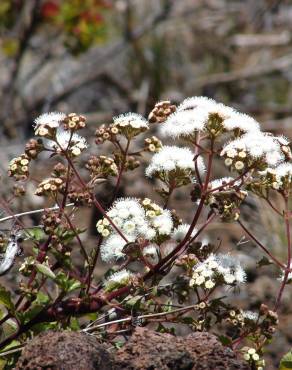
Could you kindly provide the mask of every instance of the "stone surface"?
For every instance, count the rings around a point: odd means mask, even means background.
[[[154,332],[144,328],[137,328],[132,336],[126,344],[117,352],[115,370],[121,369],[130,370],[166,370],[170,369],[181,370],[234,370],[238,369],[243,370],[249,370],[248,364],[236,358],[235,354],[229,349],[221,345],[217,340],[215,336],[208,333],[194,333],[185,337],[174,337],[169,334],[163,334]]]
[[[39,335],[29,342],[24,349],[22,354],[16,366],[15,370],[39,370],[43,369],[50,370],[97,370],[113,370],[113,364],[112,358],[103,345],[97,342],[96,338],[83,334],[75,332],[65,331],[59,332],[49,331]]]

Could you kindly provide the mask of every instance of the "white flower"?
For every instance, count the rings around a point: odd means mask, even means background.
[[[151,220],[152,225],[157,229],[159,235],[170,235],[173,227],[173,220],[172,222],[171,212],[168,210],[163,210],[161,215],[159,215],[152,219]]]
[[[124,225],[124,227],[123,227],[125,231],[127,234],[132,233],[134,232],[136,227],[135,223],[131,221],[127,221]]]
[[[235,282],[235,280],[236,280],[234,275],[229,273],[225,273],[227,274],[222,274],[224,275],[224,279],[227,284],[231,284]]]
[[[250,355],[247,353],[246,352],[243,356],[244,360],[249,361],[250,359]]]
[[[218,254],[218,255],[211,254],[206,260],[200,263],[194,267],[194,274],[192,278],[194,281],[194,283],[198,285],[197,281],[199,280],[200,284],[208,278],[215,284],[218,276],[222,277],[227,285],[231,285],[240,283],[245,282],[246,276],[244,271],[237,260],[233,257],[229,255]],[[205,282],[205,287],[209,289],[212,287],[212,283]],[[210,288],[207,287],[210,286]]]
[[[152,211],[154,217],[150,217],[148,213],[141,205],[139,199],[131,198],[122,198],[114,202],[113,206],[107,213],[108,216],[112,218],[113,223],[119,228],[129,242],[135,241],[138,237],[142,237],[147,240],[151,241],[160,235],[170,235],[173,228],[173,222],[170,211],[166,209],[164,210],[154,203],[151,203],[151,207],[156,208],[156,212]],[[111,225],[104,225],[104,222],[99,221],[97,224],[97,229],[105,238],[101,247],[101,256],[104,261],[112,261],[125,256],[122,250],[126,243],[124,239],[119,235],[116,232]]]
[[[35,124],[35,128],[37,128],[39,126],[47,126],[51,128],[55,128],[59,127],[60,123],[63,121],[66,116],[64,113],[56,112],[49,112],[51,113],[46,113],[41,115],[37,118],[36,118],[34,122]]]
[[[292,280],[292,272],[289,272],[288,276],[287,277],[287,283],[290,283]],[[279,280],[283,281],[285,276],[285,274],[282,270],[280,277],[279,276]],[[292,258],[290,264],[292,267]]]
[[[213,108],[217,104],[215,100],[204,96],[198,96],[194,97],[186,98],[177,108],[178,111],[193,110],[199,108],[203,108],[207,110],[209,110]]]
[[[188,224],[182,224],[173,230],[173,231],[171,235],[171,238],[175,240],[176,242],[180,242],[183,240],[187,233],[190,227],[190,225]],[[195,235],[195,234],[197,231],[195,228],[192,233],[192,236]]]
[[[276,176],[280,178],[287,177],[291,180],[292,174],[292,163],[287,162],[280,164],[276,169],[275,167],[275,172]]]
[[[244,163],[242,161],[239,161],[235,162],[234,168],[235,166],[236,170],[240,170],[244,168]]]
[[[252,357],[254,361],[258,361],[260,358],[260,356],[256,353],[252,355]]]
[[[229,167],[229,165],[230,167],[233,162],[231,158],[226,158],[224,164],[225,162],[225,165]]]
[[[246,310],[248,311],[243,311],[242,314],[245,319],[256,322],[259,316],[258,313],[252,312],[254,311]]]
[[[233,274],[235,278],[235,282],[240,283],[244,283],[246,280],[246,274],[242,267],[241,267],[240,263],[236,257],[234,257],[228,254],[218,254],[217,257],[219,267],[227,274]]]
[[[151,177],[156,173],[164,171],[164,172],[168,172],[173,171],[178,169],[190,171],[195,171],[194,159],[194,155],[189,148],[182,148],[174,146],[164,146],[161,150],[152,157],[150,164],[146,169],[146,176]],[[202,158],[198,157],[198,166],[200,173],[204,172],[205,168]]]
[[[203,130],[208,119],[208,111],[201,109],[197,109],[195,110],[177,111],[169,116],[165,122],[160,126],[160,132],[162,136],[167,137],[177,138],[179,137],[192,135],[196,131]]]
[[[128,114],[123,114],[113,118],[114,124],[120,127],[130,127],[134,129],[146,129],[149,127],[147,122],[145,118],[142,116],[138,114],[134,113],[126,113]]]
[[[200,285],[204,283],[205,282],[205,278],[203,276],[199,276],[199,277],[195,279],[195,281],[196,285]]]
[[[76,156],[80,155],[83,150],[87,148],[87,143],[84,137],[81,136],[75,133],[73,135],[70,131],[66,131],[60,128],[58,128],[56,134],[56,138],[57,144],[54,140],[46,139],[45,142],[47,147],[54,150],[59,151],[60,149],[65,150],[69,149],[74,156]]]
[[[115,283],[122,285],[123,285],[127,284],[133,275],[132,273],[125,269],[122,270],[114,273],[108,277],[105,283],[107,284],[110,283],[110,284]]]
[[[56,136],[56,140],[63,150],[66,150],[70,141],[70,146],[79,148],[81,150],[87,148],[87,144],[85,138],[75,133],[73,134],[69,131],[61,130],[57,130]]]
[[[210,184],[211,191],[213,189],[214,189],[221,187],[223,187],[219,190],[226,190],[233,187],[235,185],[239,183],[237,182],[235,182],[231,185],[227,185],[235,179],[231,177],[224,177],[222,178],[213,180]],[[215,189],[214,191],[215,194]]]
[[[156,257],[157,255],[157,250],[158,246],[155,244],[149,244],[148,246],[143,249],[143,255],[146,256]]]
[[[161,125],[161,131],[162,135],[176,138],[182,136],[188,136],[194,134],[195,131],[203,131],[211,115],[218,115],[223,121],[230,118],[235,114],[235,110],[221,103],[217,103],[215,100],[200,96],[198,97],[193,97],[185,99],[178,107],[176,112],[169,116],[167,120]]]
[[[228,131],[230,131],[235,129],[239,129],[245,133],[250,132],[259,132],[260,130],[260,126],[258,122],[256,120],[249,116],[245,114],[239,113],[235,113],[225,120],[223,124],[225,129]]]
[[[126,257],[124,256],[126,255],[122,252],[123,248],[126,244],[125,240],[118,234],[114,233],[112,233],[105,239],[101,246],[101,257],[103,261],[108,262],[112,262],[120,258]],[[135,237],[129,235],[125,235],[127,239],[129,242],[133,242],[135,239]]]
[[[207,280],[205,283],[205,288],[207,289],[211,289],[215,286],[215,282],[212,280]]]
[[[262,158],[269,166],[274,166],[283,160],[284,157],[281,151],[280,145],[276,137],[270,135],[259,131],[257,132],[249,132],[243,136],[239,139],[234,140],[225,145],[221,152],[221,156],[226,155],[232,150],[234,150],[239,153],[244,152],[248,153],[249,156],[255,160]]]

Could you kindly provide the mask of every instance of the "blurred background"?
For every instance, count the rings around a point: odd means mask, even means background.
[[[285,0],[39,0],[0,0],[0,149],[1,193],[4,199],[9,199],[11,184],[6,177],[7,165],[10,159],[22,153],[24,144],[31,137],[33,120],[41,113],[51,111],[74,112],[86,115],[88,124],[88,134],[92,136],[99,124],[111,121],[113,115],[130,111],[134,111],[146,116],[158,100],[168,99],[174,102],[179,102],[188,96],[205,95],[232,106],[257,118],[265,130],[292,138],[292,1]],[[217,223],[210,228],[210,236],[221,240],[228,251],[236,250],[241,253],[248,270],[248,285],[236,297],[243,308],[256,309],[262,301],[272,305],[279,284],[276,279],[279,273],[268,268],[255,269],[262,255],[243,235],[236,225],[224,225]],[[243,217],[264,244],[280,257],[285,258],[285,245],[282,226],[277,218],[263,203],[252,199],[246,205],[243,211]],[[292,289],[288,288],[284,296],[280,328],[269,350],[270,359],[267,368],[274,369],[280,356],[290,349],[292,341]],[[148,189],[141,187],[137,178],[130,175],[124,183],[124,193],[143,196],[148,194]],[[33,194],[33,189],[28,188],[28,196],[25,201],[17,201],[14,206],[17,212],[42,206]],[[185,219],[189,217],[189,206],[181,203],[184,195],[178,192],[171,206],[179,208]],[[35,172],[36,178],[41,177],[41,171],[49,172],[36,165]],[[95,220],[89,211],[84,224]],[[218,165],[216,175],[220,177],[222,168]],[[12,272],[7,278],[14,281]]]

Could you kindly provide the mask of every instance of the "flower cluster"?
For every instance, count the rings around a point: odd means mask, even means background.
[[[134,278],[134,274],[125,269],[124,269],[110,275],[105,281],[105,287],[107,291],[111,291],[113,290],[129,284],[132,279]]]
[[[84,150],[87,148],[87,144],[85,138],[75,133],[71,133],[70,131],[66,131],[62,129],[58,129],[56,133],[55,140],[46,140],[46,146],[57,153],[60,154],[65,151],[68,151],[71,155],[75,157],[79,156],[82,152]]]
[[[255,367],[256,370],[263,370],[265,365],[265,361],[260,359],[260,355],[257,353],[256,349],[250,347],[244,346],[241,351],[244,359],[248,362],[249,362],[251,366]]]
[[[190,149],[186,148],[182,148],[174,146],[163,146],[161,150],[153,156],[149,165],[146,169],[146,176],[151,177],[157,177],[171,187],[171,182],[175,180],[175,186],[178,187],[192,182],[193,177],[195,172],[195,168],[194,155]],[[200,156],[197,160],[198,168],[201,175],[205,170],[204,162]]]
[[[96,131],[95,133],[96,139],[95,141],[97,145],[102,144],[107,141],[116,141],[116,135],[120,134],[119,133],[119,129],[113,124],[108,125],[102,124]]]
[[[176,111],[176,106],[170,103],[172,102],[169,101],[163,101],[156,103],[153,109],[150,113],[148,117],[149,122],[152,123],[163,123],[170,115]]]
[[[91,178],[95,178],[100,175],[104,177],[111,176],[115,176],[118,174],[118,170],[117,166],[112,158],[102,155],[98,156],[91,156],[88,160],[85,166],[90,172],[90,174]]]
[[[229,255],[218,254],[218,255],[211,254],[206,260],[196,265],[193,270],[193,275],[190,281],[190,286],[201,287],[207,289],[211,289],[216,286],[224,284],[234,286],[241,283],[245,282],[246,278],[245,272],[238,261],[233,257]]]
[[[10,177],[14,177],[16,181],[22,181],[27,179],[29,175],[29,167],[30,159],[27,154],[23,154],[19,157],[17,157],[11,160],[9,164],[9,169],[8,174]]]
[[[87,205],[90,206],[92,205],[93,201],[92,193],[94,185],[92,183],[91,187],[89,184],[85,189],[83,188],[81,189],[73,185],[70,186],[68,193],[68,199],[75,204],[75,206]]]
[[[56,228],[60,225],[61,221],[61,220],[57,212],[55,211],[49,210],[45,210],[45,211],[41,218],[41,222],[44,227],[44,229],[43,227],[45,233],[51,235],[55,232]]]
[[[238,135],[245,132],[255,132],[259,130],[259,125],[255,120],[248,116],[237,112],[233,109],[206,97],[193,97],[184,100],[178,107],[176,112],[169,116],[161,128],[161,133],[165,136],[170,136],[174,138],[179,137],[192,137],[196,131],[204,131],[213,137],[216,137],[220,134],[231,131]]]
[[[63,181],[61,178],[56,178],[52,177],[44,180],[39,184],[35,192],[35,195],[41,196],[55,194],[63,189],[64,182]]]
[[[28,157],[32,159],[36,159],[39,153],[43,151],[44,147],[42,139],[37,139],[39,140],[34,139],[30,139],[26,144],[25,149],[25,153]]]
[[[160,244],[165,238],[171,234],[173,227],[173,222],[170,211],[162,208],[147,198],[142,201],[134,198],[128,198],[126,199],[120,199],[116,201],[111,209],[107,212],[107,216],[111,218],[115,226],[117,226],[124,234],[129,242],[133,242],[138,238],[143,238],[149,241],[153,241]],[[125,240],[113,230],[112,226],[105,217],[97,222],[97,230],[105,239],[102,245],[101,250],[102,257],[105,261],[109,261],[115,259],[125,256],[123,252],[123,248],[126,244]]]
[[[81,129],[85,127],[86,125],[86,121],[85,117],[81,115],[77,115],[76,113],[70,113],[65,117],[63,121],[63,125],[65,130],[76,131]]]
[[[39,116],[35,121],[35,135],[47,139],[44,143],[46,145],[46,149],[61,154],[65,151],[67,151],[73,156],[79,156],[83,150],[87,148],[86,139],[73,132],[85,127],[85,117],[73,113],[67,114],[53,112]],[[35,159],[37,155],[43,148],[43,143],[32,139],[27,145],[26,151]]]
[[[287,190],[291,187],[292,177],[292,163],[283,163],[281,164],[275,168],[268,168],[260,174],[261,176],[261,183],[266,187],[270,187],[276,190]]]
[[[160,151],[162,147],[162,142],[155,136],[150,137],[152,138],[147,138],[144,140],[145,146],[145,151],[154,152],[158,152]]]
[[[55,137],[57,128],[58,128],[66,117],[65,113],[52,112],[51,113],[47,113],[43,114],[36,119],[35,120],[35,134],[38,136],[44,137],[50,139],[54,138]]]
[[[114,127],[118,128],[119,132],[129,139],[132,138],[145,131],[149,128],[147,121],[144,117],[138,114],[134,113],[129,113],[127,114],[121,115],[113,118],[114,123]]]
[[[282,146],[287,147],[289,143],[282,138],[280,138],[260,132],[254,133],[248,133],[237,139],[232,141],[225,146],[221,152],[221,156],[225,157],[225,165],[233,168],[239,172],[254,167],[258,169],[264,169],[268,166],[274,167],[285,159],[284,154],[282,150]],[[283,145],[279,142],[282,141]]]
[[[248,194],[247,190],[242,190],[240,187],[241,185],[239,181],[235,181],[232,177],[225,177],[223,178],[214,180],[210,182],[208,187],[209,191],[209,194],[206,199],[205,203],[210,205],[211,208],[219,214],[222,220],[228,222],[235,221],[239,218],[240,214],[240,207],[242,203],[246,198]]]

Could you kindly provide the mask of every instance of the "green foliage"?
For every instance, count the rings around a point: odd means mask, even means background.
[[[60,272],[56,275],[55,280],[55,281],[60,288],[61,288],[64,293],[68,293],[72,292],[77,289],[79,289],[83,286],[82,285],[79,280],[71,279],[65,274],[66,273]]]
[[[0,304],[4,305],[5,307],[9,312],[13,313],[15,308],[13,302],[11,298],[11,293],[7,290],[1,285],[0,286]]]
[[[285,370],[292,369],[292,351],[289,351],[288,353],[284,355],[280,362],[280,365],[279,370]]]

